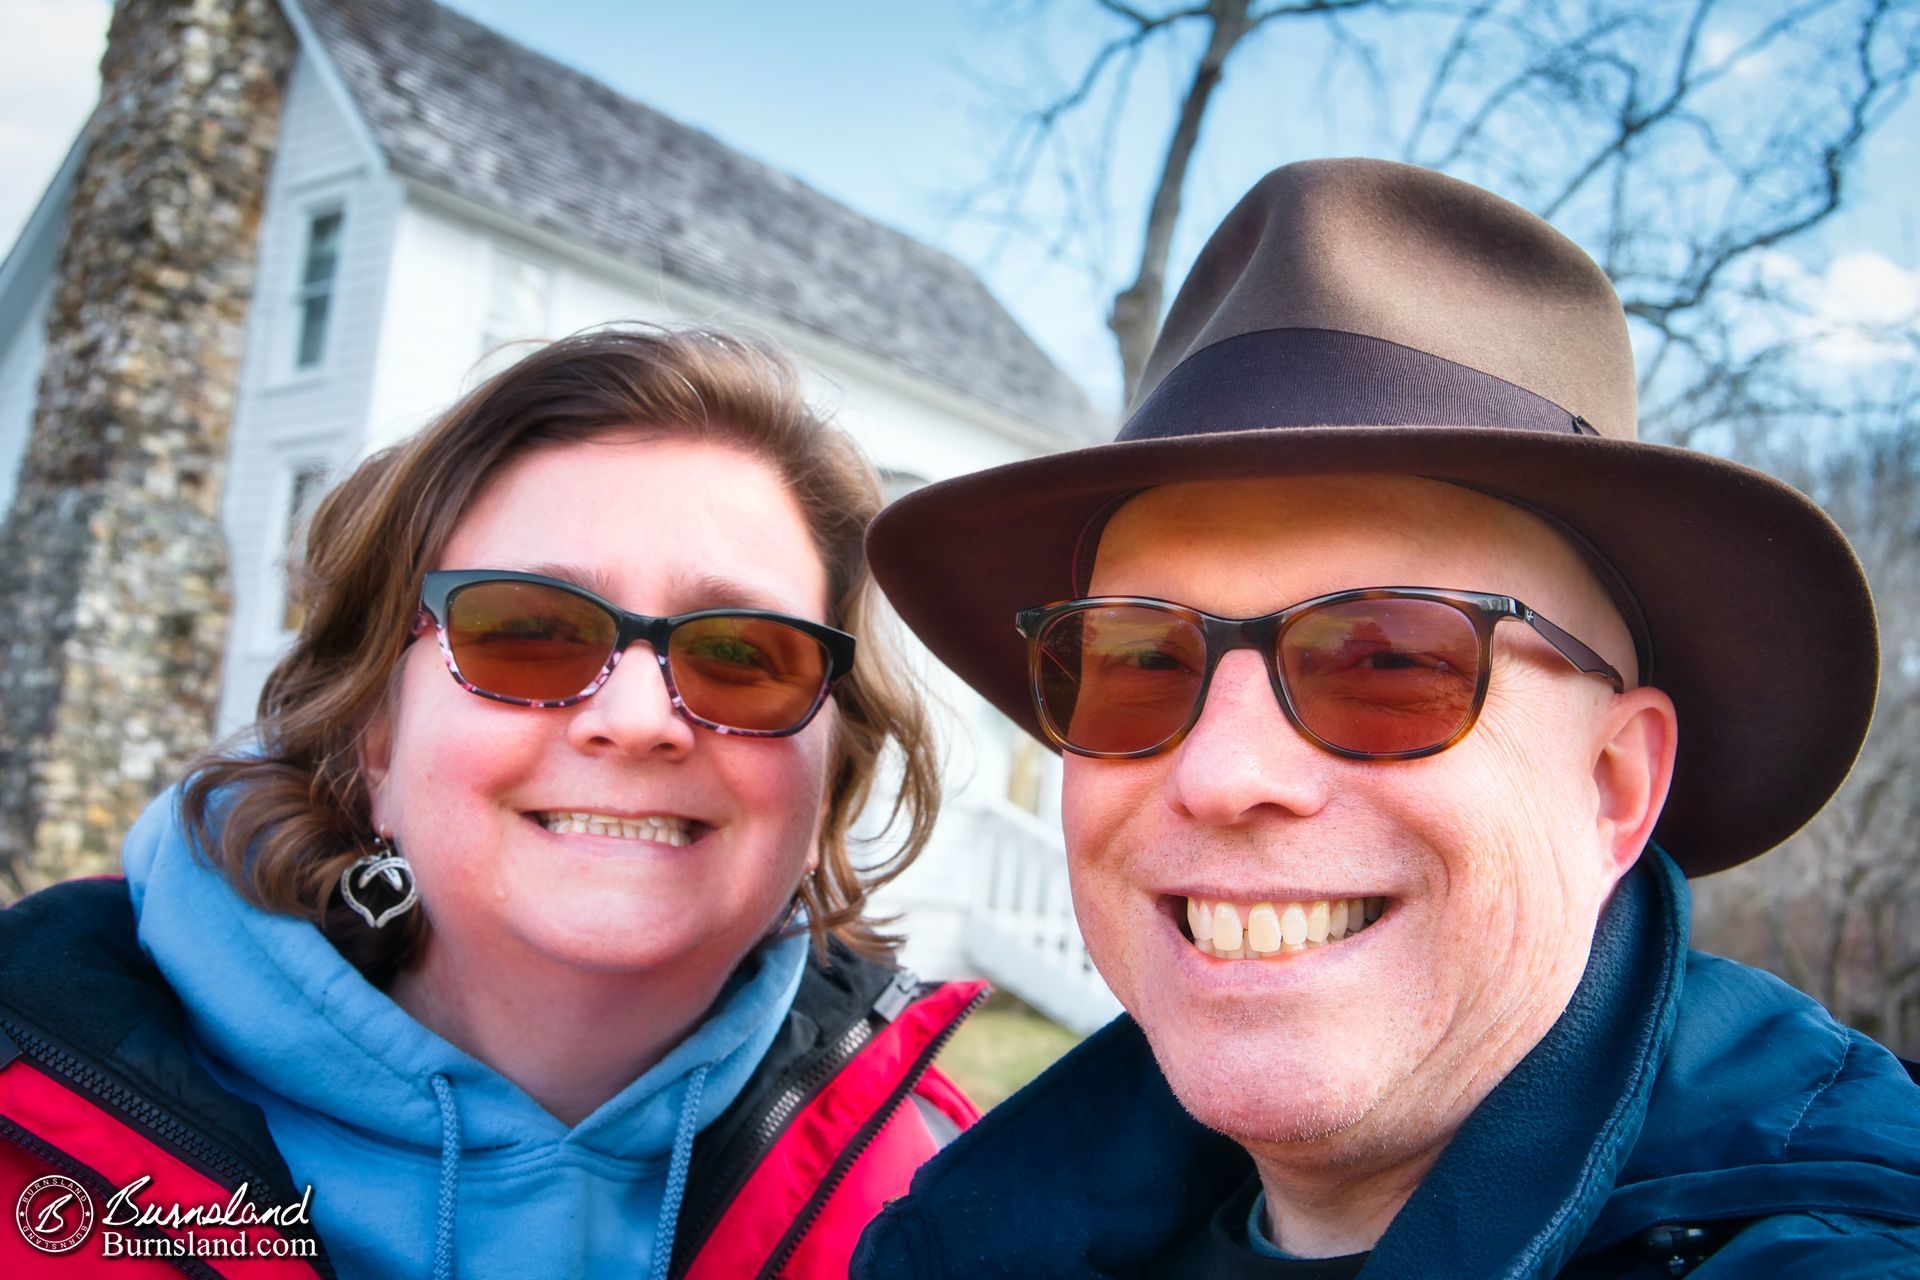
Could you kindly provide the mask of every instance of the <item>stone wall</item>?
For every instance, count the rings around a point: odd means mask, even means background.
[[[207,743],[216,703],[229,600],[219,499],[263,199],[294,42],[273,0],[122,0],[113,16],[100,100],[76,182],[57,275],[37,407],[12,509],[0,534],[0,855],[0,896],[11,896],[63,877],[115,869],[120,837],[147,800]]]

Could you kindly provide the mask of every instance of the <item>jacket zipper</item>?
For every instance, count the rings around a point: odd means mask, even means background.
[[[103,1204],[116,1191],[102,1175],[63,1151],[45,1142],[5,1117],[0,1115],[0,1134],[41,1162],[87,1187]],[[198,1280],[221,1280],[220,1275],[198,1259],[189,1257],[162,1256],[159,1260]],[[140,1226],[134,1233],[146,1239],[164,1238],[164,1233],[156,1226]]]
[[[780,1092],[753,1127],[745,1140],[736,1140],[736,1155],[708,1183],[714,1190],[704,1198],[696,1215],[683,1215],[676,1237],[687,1242],[704,1242],[718,1216],[719,1209],[732,1200],[748,1171],[757,1166],[793,1117],[808,1101],[875,1037],[870,1014],[863,1014],[788,1087]],[[684,1274],[684,1263],[671,1272],[676,1277]],[[689,1249],[687,1261],[697,1254],[697,1247]]]
[[[792,1117],[876,1036],[872,1020],[876,1014],[890,1024],[925,987],[906,970],[897,971],[874,999],[867,1012],[859,1016],[822,1055],[813,1059],[792,1083],[779,1092],[748,1131],[729,1142],[731,1155],[723,1167],[702,1181],[708,1191],[694,1211],[683,1211],[676,1233],[676,1253],[686,1252],[669,1275],[678,1280],[744,1182],[784,1131]]]
[[[982,990],[969,1000],[966,1006],[924,1046],[907,1072],[839,1154],[780,1241],[754,1280],[774,1280],[791,1258],[848,1172],[900,1107],[961,1024],[988,998],[988,991]],[[915,998],[942,985],[930,982],[919,987]]]
[[[245,1184],[249,1192],[247,1202],[262,1210],[272,1206],[268,1182],[222,1148],[158,1106],[13,1021],[0,1019],[0,1033],[28,1058],[65,1078],[83,1092],[105,1101],[112,1109],[130,1118],[188,1156],[230,1188]],[[313,1268],[322,1275],[331,1273],[317,1265]]]

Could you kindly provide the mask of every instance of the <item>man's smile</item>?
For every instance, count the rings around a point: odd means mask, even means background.
[[[1202,954],[1222,959],[1266,959],[1335,943],[1366,928],[1381,915],[1387,900],[1379,896],[1328,899],[1237,901],[1190,896],[1185,899],[1186,935]]]

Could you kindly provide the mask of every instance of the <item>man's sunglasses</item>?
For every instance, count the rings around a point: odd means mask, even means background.
[[[1217,663],[1230,649],[1249,648],[1262,654],[1273,690],[1287,718],[1311,741],[1340,756],[1359,759],[1412,759],[1437,753],[1459,741],[1474,724],[1487,696],[1493,631],[1500,620],[1513,619],[1532,627],[1580,672],[1606,679],[1618,693],[1625,687],[1619,673],[1593,650],[1515,598],[1479,592],[1397,587],[1353,590],[1317,597],[1264,616],[1232,620],[1153,598],[1110,596],[1062,602],[1022,611],[1015,623],[1028,642],[1031,690],[1041,727],[1055,744],[1078,755],[1105,759],[1146,757],[1177,745],[1198,720]]]
[[[640,640],[650,644],[675,709],[692,722],[719,733],[764,737],[790,736],[805,727],[823,705],[833,685],[853,667],[856,637],[819,623],[760,609],[715,609],[664,617],[631,613],[574,584],[541,575],[500,570],[440,570],[426,573],[415,635],[434,627],[449,671],[465,690],[494,700],[531,707],[567,707],[590,696],[603,686],[629,646]]]

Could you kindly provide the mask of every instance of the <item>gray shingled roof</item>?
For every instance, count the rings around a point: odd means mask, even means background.
[[[852,347],[1075,442],[1105,434],[1083,391],[1053,364],[971,271],[954,259],[840,204],[794,178],[428,0],[304,0],[303,9],[395,171],[573,241],[582,242]]]

